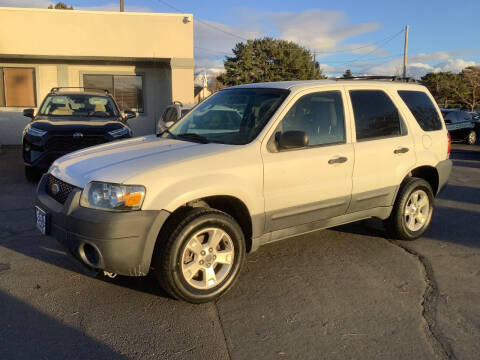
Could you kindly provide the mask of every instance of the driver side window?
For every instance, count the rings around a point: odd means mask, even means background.
[[[292,106],[277,128],[277,132],[296,131],[301,131],[306,133],[308,137],[308,147],[344,143],[346,142],[345,130],[344,110],[341,91],[326,91],[309,94],[302,97]]]

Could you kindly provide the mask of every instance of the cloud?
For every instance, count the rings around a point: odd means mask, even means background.
[[[461,59],[447,59],[449,60],[436,64],[434,68],[434,72],[445,71],[449,71],[457,73],[467,67],[472,66],[479,65],[472,61],[468,61]]]
[[[299,13],[292,12],[274,13],[267,14],[278,33],[280,38],[298,43],[308,48],[319,50],[330,50],[334,48],[343,40],[380,29],[380,24],[376,22],[365,23],[356,25],[349,25],[347,17],[344,12],[336,11],[312,10],[307,10]]]
[[[0,0],[0,6],[9,7],[34,8],[47,9],[49,5],[53,5],[60,1],[54,0],[53,1],[47,0]],[[74,9],[81,10],[104,11],[119,11],[119,3],[113,1],[103,5],[87,7],[73,5]],[[150,12],[153,10],[151,8],[139,6],[131,5],[127,3],[125,6],[125,10],[131,12]],[[72,5],[68,0],[62,2],[66,3],[68,6]]]
[[[197,67],[205,60],[220,61],[226,56],[231,55],[231,51],[236,43],[250,39],[270,36],[295,42],[305,47],[321,51],[336,51],[341,47],[342,51],[361,54],[370,52],[376,49],[375,45],[355,44],[343,45],[344,41],[350,38],[380,29],[380,23],[374,22],[352,25],[344,12],[337,11],[309,10],[301,12],[268,12],[242,8],[235,10],[237,21],[235,27],[216,22],[194,20],[195,47],[195,56]],[[387,53],[378,51],[379,56]],[[323,54],[319,54],[320,59]]]
[[[0,0],[0,6],[5,7],[11,7],[32,8],[42,8],[47,9],[49,5],[53,3],[52,1],[46,0]]]
[[[475,61],[465,60],[461,58],[450,58],[457,53],[465,53],[463,52],[455,52],[441,51],[443,52],[422,53],[414,55],[408,58],[407,69],[407,75],[415,78],[419,78],[430,72],[445,72],[449,71],[457,73],[464,69],[466,67],[476,65]],[[355,67],[354,71],[355,75],[386,75],[390,76],[395,75],[401,75],[403,70],[403,57],[398,57],[384,62],[371,65],[363,64],[363,66]]]

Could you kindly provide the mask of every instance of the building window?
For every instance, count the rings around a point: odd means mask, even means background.
[[[7,67],[3,68],[0,68],[0,106],[5,107],[36,107],[35,86],[35,73],[33,68],[20,68]]]
[[[83,74],[83,85],[85,88],[104,89],[109,91],[114,97],[121,110],[131,110],[139,112],[144,112],[143,99],[143,77],[138,75],[111,75]]]

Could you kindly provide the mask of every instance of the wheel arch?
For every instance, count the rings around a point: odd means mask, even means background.
[[[177,207],[170,215],[160,230],[159,237],[166,228],[170,226],[183,216],[185,212],[194,207],[207,207],[221,211],[226,213],[233,217],[237,222],[242,230],[245,240],[246,251],[249,252],[252,248],[253,224],[252,217],[248,208],[242,200],[232,195],[214,195],[212,196],[207,196],[192,200]]]
[[[428,182],[432,189],[434,195],[438,194],[439,186],[439,176],[438,171],[435,167],[427,165],[417,167],[411,170],[407,176],[404,179],[402,183],[409,177],[415,177],[420,178]]]

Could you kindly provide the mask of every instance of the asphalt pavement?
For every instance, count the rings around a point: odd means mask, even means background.
[[[480,146],[454,145],[454,169],[448,185],[437,200],[432,224],[424,237],[412,243],[389,239],[378,221],[370,220],[293,238],[265,246],[247,257],[246,265],[236,286],[216,303],[193,305],[170,299],[160,290],[152,276],[141,278],[118,277],[114,279],[93,277],[67,255],[53,238],[41,236],[34,226],[33,217],[34,185],[25,182],[20,151],[12,149],[0,150],[0,359],[317,359],[478,359],[480,351]]]

